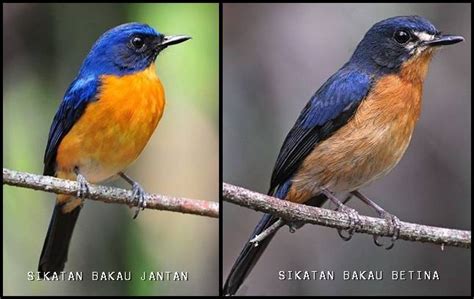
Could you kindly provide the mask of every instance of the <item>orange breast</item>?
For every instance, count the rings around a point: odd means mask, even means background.
[[[155,67],[152,65],[142,72],[120,77],[114,76],[102,76],[99,100],[89,103],[84,113],[63,140],[58,148],[57,159],[57,177],[68,177],[74,168],[78,166],[81,173],[91,182],[100,182],[114,175],[125,168],[135,160],[148,142],[162,115],[165,103],[164,91],[161,83],[156,75]]]
[[[371,90],[370,94],[360,105],[355,115],[345,126],[341,128],[329,138],[318,144],[312,152],[303,162],[293,178],[293,183],[287,196],[288,200],[301,203],[306,201],[319,192],[322,187],[335,192],[347,192],[355,190],[388,173],[400,160],[407,148],[420,113],[422,94],[422,85],[431,54],[427,56],[416,57],[417,61],[408,61],[398,74],[389,75],[380,79]]]

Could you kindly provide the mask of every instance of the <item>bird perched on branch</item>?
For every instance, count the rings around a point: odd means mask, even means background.
[[[388,213],[357,190],[386,174],[399,162],[407,148],[420,113],[423,84],[434,50],[441,46],[454,44],[463,41],[463,37],[442,34],[427,19],[417,16],[402,16],[383,20],[373,25],[360,42],[349,61],[345,64],[319,88],[301,112],[295,124],[286,137],[273,170],[268,194],[284,200],[320,207],[328,199],[348,214],[352,224],[347,236],[340,234],[346,240],[350,239],[358,221],[358,214],[338,200],[334,193],[348,193],[354,195],[370,206],[391,225],[392,242],[387,248],[392,248],[400,227],[398,218]],[[258,224],[233,266],[223,288],[223,293],[227,295],[235,294],[266,248],[277,230],[285,221],[266,213]],[[302,223],[287,223],[290,227],[299,228]],[[380,245],[374,236],[375,243]]]
[[[163,113],[165,102],[163,86],[156,74],[154,62],[161,51],[168,47],[189,40],[189,36],[165,36],[147,25],[138,23],[127,23],[111,29],[103,34],[92,47],[81,67],[77,76],[68,88],[52,122],[44,158],[44,175],[54,176],[65,179],[77,180],[81,188],[76,196],[58,195],[41,254],[38,269],[41,276],[64,270],[68,249],[73,230],[85,197],[88,191],[88,183],[98,183],[118,174],[132,185],[134,197],[131,201],[138,202],[137,216],[139,210],[145,206],[144,191],[141,186],[126,175],[122,171],[139,156],[153,133]]]

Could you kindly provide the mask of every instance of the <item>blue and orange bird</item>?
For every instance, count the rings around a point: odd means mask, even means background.
[[[54,176],[64,179],[77,180],[80,186],[77,196],[58,195],[41,254],[38,269],[41,275],[64,270],[68,249],[73,230],[85,197],[88,191],[88,183],[96,183],[104,181],[118,174],[132,185],[134,197],[131,201],[138,201],[138,211],[145,206],[144,189],[122,171],[139,156],[153,133],[163,113],[165,102],[164,90],[155,70],[155,61],[160,52],[169,46],[189,40],[189,36],[165,36],[147,25],[138,23],[127,23],[111,29],[103,34],[92,47],[81,67],[77,76],[68,88],[52,122],[44,158],[44,175]]]
[[[351,237],[357,221],[357,213],[344,205],[335,197],[334,193],[348,193],[357,197],[370,206],[390,224],[391,248],[399,233],[399,219],[385,211],[358,191],[362,187],[386,174],[399,162],[407,148],[420,113],[423,83],[434,51],[439,46],[450,45],[463,41],[463,37],[442,34],[427,19],[417,16],[401,16],[379,21],[367,32],[348,61],[317,90],[300,114],[295,124],[286,137],[273,170],[268,194],[283,200],[315,206],[321,206],[328,199],[336,203],[339,209],[348,213],[353,225],[348,232],[349,236],[340,235],[347,240]],[[226,295],[235,294],[258,260],[276,232],[277,223],[283,220],[265,213],[235,262],[225,283],[223,291]],[[291,227],[300,227],[302,223],[286,223]],[[380,246],[375,236],[375,243]]]

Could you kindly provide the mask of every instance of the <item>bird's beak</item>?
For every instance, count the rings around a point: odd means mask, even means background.
[[[436,36],[434,39],[427,41],[423,42],[423,46],[424,45],[431,47],[435,47],[454,44],[464,41],[464,39],[462,36],[448,35],[438,35],[440,36]]]
[[[176,35],[174,36],[165,36],[159,46],[162,47],[166,47],[172,45],[178,44],[190,39],[192,38],[189,36],[180,35]]]

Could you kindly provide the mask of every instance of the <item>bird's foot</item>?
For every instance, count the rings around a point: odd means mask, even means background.
[[[401,226],[399,218],[385,211],[381,211],[380,213],[380,217],[386,219],[386,220],[388,224],[388,234],[391,235],[391,241],[389,245],[384,248],[387,250],[389,250],[393,248],[395,244],[395,241],[399,238],[400,232],[400,228]],[[383,246],[385,245],[377,240],[381,237],[377,235],[373,235],[374,243],[378,246]]]
[[[146,200],[145,196],[146,192],[144,190],[141,186],[141,185],[136,182],[133,182],[132,189],[132,199],[130,203],[132,204],[137,203],[137,209],[135,212],[133,219],[136,219],[140,211],[140,210],[144,210],[146,207]]]
[[[78,173],[76,178],[79,185],[79,188],[77,192],[77,197],[83,199],[89,194],[89,184],[85,178],[84,176],[79,173]]]
[[[146,193],[140,184],[139,184],[130,177],[123,172],[119,172],[118,174],[132,186],[132,198],[129,202],[129,207],[131,208],[136,205],[137,205],[137,209],[134,215],[133,219],[136,219],[140,211],[140,210],[144,210],[146,207],[146,196],[145,198]]]
[[[350,192],[354,195],[360,199],[370,207],[374,209],[380,218],[384,218],[388,224],[388,235],[391,235],[391,243],[384,248],[388,250],[393,248],[396,240],[398,239],[400,232],[400,228],[401,226],[399,218],[387,212],[382,208],[357,190]],[[382,246],[384,245],[377,240],[381,237],[377,235],[373,235],[374,243],[378,246]]]
[[[360,225],[360,218],[359,213],[355,210],[344,205],[347,202],[351,199],[351,195],[345,199],[343,203],[336,197],[335,197],[333,193],[326,189],[322,189],[321,192],[327,196],[327,198],[337,206],[336,211],[340,210],[342,212],[347,214],[350,221],[349,226],[347,230],[347,236],[342,233],[344,230],[339,229],[337,230],[340,237],[345,241],[349,241],[352,237],[355,231]]]
[[[360,226],[360,220],[359,213],[355,210],[344,205],[340,205],[335,211],[339,210],[344,213],[348,215],[350,221],[349,228],[344,230],[340,229],[337,230],[339,235],[344,241],[348,241],[351,240],[356,229],[356,228]],[[347,231],[347,235],[342,234],[345,231]]]

